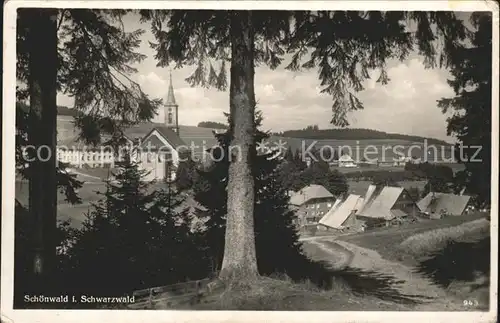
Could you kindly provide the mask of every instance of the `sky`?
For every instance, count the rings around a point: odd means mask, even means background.
[[[377,71],[373,72],[373,77],[364,83],[365,89],[356,95],[363,102],[365,109],[350,113],[348,119],[351,128],[365,128],[388,132],[423,136],[453,141],[446,133],[446,116],[437,106],[437,100],[443,97],[452,97],[454,93],[447,83],[450,74],[445,69],[425,69],[420,58],[413,54],[405,61],[388,61],[389,84],[382,85],[375,82],[378,77]],[[263,130],[280,131],[304,128],[309,125],[317,125],[322,129],[332,128],[330,122],[332,115],[331,109],[332,101],[330,95],[321,95],[317,70],[294,72],[286,71],[283,64],[275,70],[262,66],[256,67],[255,78],[255,88],[258,107],[263,113]],[[179,124],[184,125],[196,125],[202,121],[212,121],[227,122],[223,112],[229,112],[229,91],[222,92],[215,89],[193,88],[184,80],[194,71],[194,66],[171,70],[176,99],[179,106]],[[154,41],[148,24],[141,24],[136,16],[127,16],[124,22],[127,29],[131,30],[139,28],[146,30],[139,51],[148,57],[136,66],[138,72],[131,77],[141,85],[144,92],[153,98],[162,98],[166,100],[170,69],[156,67],[154,52],[149,46],[148,41]],[[58,105],[72,106],[73,102],[72,98],[58,94]],[[161,108],[155,120],[160,123],[163,119],[163,112]]]

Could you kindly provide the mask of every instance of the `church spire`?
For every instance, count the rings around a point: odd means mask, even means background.
[[[177,106],[174,94],[174,92],[172,80],[172,74],[170,70],[170,81],[169,85],[167,98],[166,105],[169,106]]]
[[[178,106],[175,99],[172,78],[172,74],[170,69],[170,82],[168,90],[167,98],[166,102],[164,106],[165,112],[164,118],[164,123],[166,126],[171,128],[179,134],[178,119]]]

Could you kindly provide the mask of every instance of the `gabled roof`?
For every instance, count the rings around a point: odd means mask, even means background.
[[[394,214],[390,213],[392,208],[399,197],[404,190],[404,188],[398,187],[393,187],[386,186],[382,190],[377,196],[373,198],[371,202],[368,201],[362,211],[358,214],[365,217],[378,218],[382,218],[388,220],[394,218]]]
[[[157,134],[162,137],[162,139],[169,143],[174,149],[177,149],[182,146],[185,146],[185,144],[173,130],[165,126],[161,126],[151,129],[150,132],[142,139],[141,143],[141,146],[146,147],[145,144],[152,135]]]
[[[355,211],[361,206],[363,198],[358,195],[350,194],[346,200],[339,203],[336,202],[332,208],[320,219],[319,223],[329,227],[336,228],[340,228],[350,215]]]
[[[363,199],[363,203],[362,204],[358,210],[358,213],[361,213],[365,209],[368,204],[372,202],[376,195],[374,194],[376,190],[376,185],[369,185],[369,186],[365,195]]]
[[[179,134],[181,138],[189,148],[193,147],[193,151],[195,156],[201,155],[203,151],[207,151],[215,146],[218,146],[218,142],[215,136],[214,129],[209,128],[205,128],[193,126],[179,126]]]
[[[326,198],[332,198],[334,197],[327,189],[320,185],[314,184],[305,187],[292,195],[290,199],[290,203],[294,205],[301,205],[313,199]]]
[[[349,155],[348,154],[344,154],[340,156],[338,160],[340,162],[354,162],[353,158]]]
[[[334,203],[331,209],[330,208],[330,212],[332,210],[336,210],[342,203],[343,202],[342,199],[338,198]]]
[[[191,150],[191,146],[195,156],[201,155],[203,151],[206,151],[211,148],[218,145],[218,143],[214,133],[214,129],[194,126],[178,126],[179,132],[178,136],[174,131],[175,136],[182,141],[181,145],[186,146]],[[125,132],[128,137],[135,138],[144,138],[149,135],[153,128],[157,128],[165,136],[171,137],[173,130],[161,123],[141,123],[143,124],[136,125],[126,130]]]
[[[422,212],[435,213],[440,213],[443,211],[451,215],[461,215],[466,208],[469,202],[471,197],[467,195],[460,195],[445,193],[434,192],[430,192],[421,200],[416,204]]]

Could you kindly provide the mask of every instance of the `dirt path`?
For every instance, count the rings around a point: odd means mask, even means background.
[[[329,262],[332,266],[333,269],[341,269],[349,266],[351,262],[354,255],[351,251],[342,246],[338,244],[331,244],[326,245],[323,241],[326,239],[309,239],[304,241],[305,243],[313,246],[319,248],[323,255],[316,255],[316,260],[321,260]]]
[[[408,295],[423,296],[421,299],[421,304],[415,306],[412,310],[425,311],[463,311],[468,309],[463,307],[463,300],[457,299],[449,294],[443,289],[409,267],[401,263],[389,261],[381,257],[379,253],[373,250],[361,247],[348,242],[335,240],[330,237],[318,237],[317,239],[311,238],[303,239],[304,243],[313,245],[319,248],[323,252],[322,259],[330,257],[330,263],[336,268],[342,268],[347,266],[364,271],[377,272],[386,275],[391,275],[396,280],[401,282],[393,287],[399,290],[401,294]]]
[[[409,267],[403,264],[386,260],[381,257],[380,254],[373,250],[360,247],[350,243],[342,241],[336,241],[334,242],[352,252],[353,256],[349,265],[350,267],[370,271],[374,271],[394,276],[395,279],[402,282],[395,287],[403,294],[410,295],[421,295],[430,299],[422,299],[423,303],[416,306],[415,310],[439,311],[464,310],[462,300],[458,300],[446,293],[446,291]]]

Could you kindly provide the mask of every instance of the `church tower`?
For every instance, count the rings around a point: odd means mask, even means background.
[[[170,71],[170,82],[168,90],[167,99],[165,105],[165,109],[164,124],[169,127],[177,133],[179,133],[178,122],[178,106],[175,99],[173,86],[172,81],[172,75]]]

